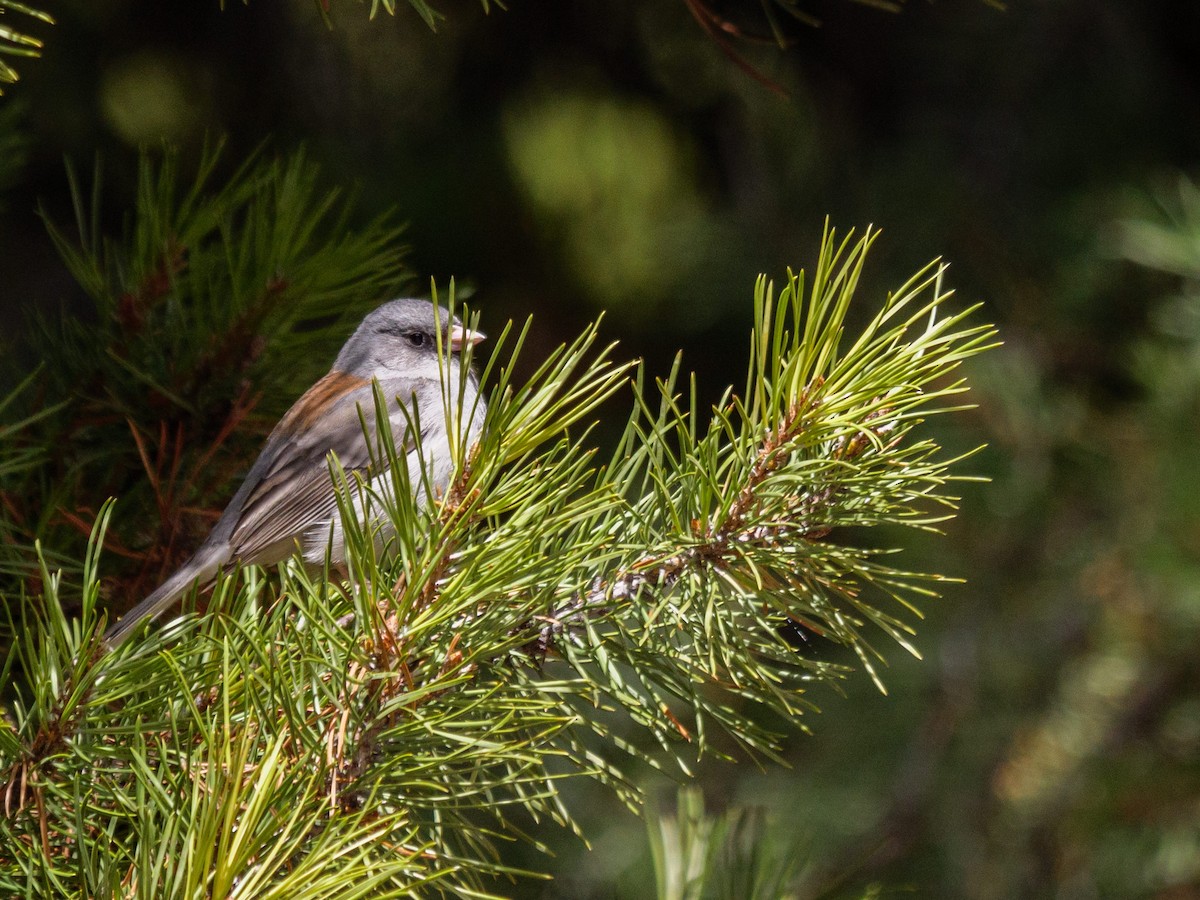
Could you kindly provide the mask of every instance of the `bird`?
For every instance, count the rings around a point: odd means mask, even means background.
[[[486,409],[475,372],[459,363],[458,355],[477,345],[486,336],[465,326],[446,311],[423,299],[401,299],[388,302],[369,312],[338,353],[331,370],[301,396],[276,425],[242,483],[206,539],[187,562],[105,632],[105,644],[114,649],[149,621],[159,616],[194,586],[202,590],[235,565],[275,565],[299,550],[305,564],[319,567],[327,557],[335,567],[345,562],[345,542],[327,457],[333,452],[346,471],[362,470],[380,487],[391,483],[388,473],[370,471],[376,439],[374,387],[377,383],[389,405],[388,419],[398,458],[406,461],[416,503],[423,506],[426,483],[435,494],[447,489],[453,470],[452,443],[469,450],[481,437]],[[389,522],[379,518],[380,539],[386,539]],[[420,428],[420,454],[410,431]],[[451,441],[451,428],[459,437]]]

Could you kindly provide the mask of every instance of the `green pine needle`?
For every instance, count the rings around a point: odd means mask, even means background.
[[[952,306],[936,263],[884,298],[867,326],[853,334],[847,320],[875,234],[841,238],[829,229],[810,277],[790,273],[780,288],[761,278],[753,292],[757,320],[745,386],[706,411],[678,365],[656,385],[599,341],[597,326],[556,350],[523,382],[514,375],[527,329],[505,328],[485,368],[488,423],[478,447],[458,446],[456,475],[435,504],[419,504],[391,434],[379,434],[370,472],[391,471],[391,482],[374,481],[329,459],[345,525],[348,577],[287,563],[276,578],[250,569],[220,581],[203,614],[188,613],[139,642],[106,654],[99,646],[102,541],[113,507],[101,508],[83,566],[80,617],[62,611],[71,589],[43,561],[40,597],[30,598],[5,672],[22,685],[0,730],[4,812],[0,819],[0,892],[290,897],[450,895],[484,897],[493,878],[517,876],[501,863],[497,843],[515,837],[514,811],[577,828],[557,791],[562,778],[583,776],[603,782],[631,807],[641,804],[635,772],[645,765],[688,773],[699,755],[722,754],[718,731],[756,758],[777,759],[781,722],[801,727],[809,688],[850,674],[821,648],[841,645],[882,688],[880,634],[915,654],[913,624],[943,578],[896,567],[895,552],[863,546],[862,529],[883,525],[932,530],[954,512],[962,458],[946,455],[927,433],[925,421],[963,407],[961,363],[995,344],[995,332]],[[262,240],[281,241],[281,259],[313,240],[297,219],[271,226],[262,210],[286,207],[278,192],[294,191],[309,207],[316,197],[300,165],[241,173],[232,183],[249,205],[222,241],[232,273]],[[221,227],[202,196],[194,192],[176,229],[140,220],[132,240],[154,244],[167,234],[201,236]],[[587,440],[601,404],[623,395],[631,410],[615,452],[603,459]],[[97,252],[114,259],[125,248],[88,235],[75,262],[94,289],[117,302],[116,269],[97,268]],[[148,179],[143,216],[170,218],[180,196],[167,172]],[[733,821],[693,837],[700,858],[742,833]],[[390,519],[398,533],[389,547],[354,511],[361,506]],[[174,314],[204,320],[204,309],[181,304]],[[376,391],[379,412],[397,401]],[[141,284],[147,271],[120,267]]]
[[[2,60],[3,56],[26,58],[35,58],[40,56],[44,45],[42,40],[26,32],[21,28],[15,28],[0,24],[0,84],[11,84],[19,80],[18,71]],[[45,11],[16,0],[0,0],[0,14],[14,12],[50,25],[54,24],[54,18]]]

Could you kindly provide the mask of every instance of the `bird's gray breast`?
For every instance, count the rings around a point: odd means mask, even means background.
[[[378,552],[384,552],[403,520],[404,509],[424,510],[431,495],[435,500],[446,494],[458,463],[482,437],[486,408],[473,372],[464,378],[455,370],[447,374],[443,382],[430,379],[390,379],[378,382],[388,407],[388,428],[401,472],[393,472],[379,456],[382,448],[373,409],[362,411],[369,426],[363,440],[373,443],[367,450],[374,463],[361,470],[361,483],[353,488],[350,507],[358,525],[369,532]],[[340,564],[346,560],[346,534],[340,511],[335,508],[304,535],[303,554],[308,563],[320,566],[328,549],[331,561]],[[411,506],[397,499],[397,492],[407,489],[414,501]]]

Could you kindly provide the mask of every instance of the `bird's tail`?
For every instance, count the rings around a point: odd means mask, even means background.
[[[115,648],[121,644],[146,621],[157,617],[195,585],[199,588],[205,587],[213,581],[228,555],[215,548],[201,548],[193,557],[148,596],[107,629],[104,639],[110,648]]]

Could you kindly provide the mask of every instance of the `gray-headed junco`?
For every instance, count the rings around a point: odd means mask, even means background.
[[[334,565],[345,561],[345,545],[327,458],[331,450],[347,471],[368,469],[372,453],[361,423],[365,420],[373,443],[375,431],[374,378],[390,404],[389,420],[398,455],[407,458],[411,486],[418,492],[425,476],[435,493],[447,487],[453,467],[449,428],[456,428],[464,452],[479,438],[486,409],[473,372],[462,382],[462,366],[450,356],[484,339],[427,301],[406,299],[389,302],[368,314],[340,351],[330,372],[310,388],[279,421],[235,496],[192,558],[106,632],[107,643],[115,648],[146,620],[158,616],[194,584],[202,588],[235,563],[269,565],[285,560],[299,547],[306,564],[321,565],[327,550]],[[420,459],[409,433],[411,420],[420,426]],[[436,332],[440,326],[444,359],[439,363]],[[387,473],[372,473],[372,477],[385,481]]]

